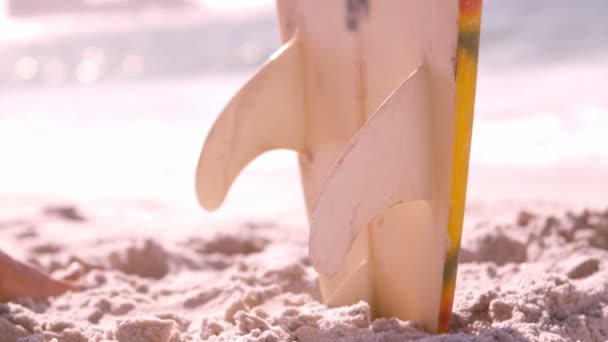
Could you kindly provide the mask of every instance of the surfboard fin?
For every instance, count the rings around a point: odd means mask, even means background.
[[[436,200],[433,193],[434,175],[432,150],[433,146],[431,100],[425,67],[414,71],[385,101],[356,134],[330,172],[322,189],[312,217],[309,247],[312,264],[321,275],[322,283],[327,283],[323,293],[329,305],[336,303],[353,303],[354,292],[370,303],[374,316],[391,317],[405,317],[419,321],[430,331],[436,331],[439,310],[443,260],[445,249],[445,234],[441,229],[441,222],[437,219]],[[365,267],[351,270],[355,262]]]
[[[221,205],[232,183],[245,166],[262,153],[276,149],[285,149],[302,150],[304,143],[304,103],[300,70],[300,44],[296,36],[281,47],[249,81],[235,94],[214,123],[208,135],[199,158],[196,174],[196,194],[201,205],[208,210],[214,210]]]
[[[310,257],[315,268],[323,275],[332,276],[338,273],[353,243],[363,228],[384,209],[401,202],[416,200],[430,200],[431,192],[431,161],[430,102],[423,69],[417,69],[380,107],[360,130],[348,145],[332,169],[323,187],[312,218],[310,237]]]

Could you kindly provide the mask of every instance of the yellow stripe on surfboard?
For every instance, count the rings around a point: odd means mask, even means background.
[[[466,198],[469,159],[474,111],[477,71],[479,36],[481,17],[481,0],[460,0],[459,31],[459,39],[457,55],[456,82],[456,100],[452,174],[448,223],[448,229],[449,243],[446,255],[439,322],[438,328],[440,332],[448,332],[450,327],[450,319],[455,289],[458,253],[460,246]]]

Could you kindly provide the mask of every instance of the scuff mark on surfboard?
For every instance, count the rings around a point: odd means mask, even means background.
[[[370,10],[369,0],[346,0],[346,20],[345,22],[347,30],[354,32],[358,31],[359,23],[360,18],[362,15],[369,16]]]

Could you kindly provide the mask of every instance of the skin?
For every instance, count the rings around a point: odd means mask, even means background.
[[[77,285],[65,280],[54,279],[49,275],[31,266],[14,259],[0,250],[0,302],[9,301],[18,298],[24,298],[41,299],[49,297],[57,296],[69,290],[76,290],[80,288]]]

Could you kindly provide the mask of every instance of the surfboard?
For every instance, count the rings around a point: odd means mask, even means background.
[[[282,46],[234,96],[217,118],[204,144],[197,169],[196,188],[199,201],[204,208],[212,211],[221,205],[231,184],[246,165],[262,153],[276,149],[291,149],[298,152],[301,177],[310,224],[310,258],[319,275],[319,285],[324,301],[332,307],[364,300],[368,302],[375,317],[391,317],[420,321],[431,333],[448,331],[454,292],[465,200],[474,103],[481,6],[481,0],[357,0],[335,1],[313,0],[277,0],[277,10]]]

